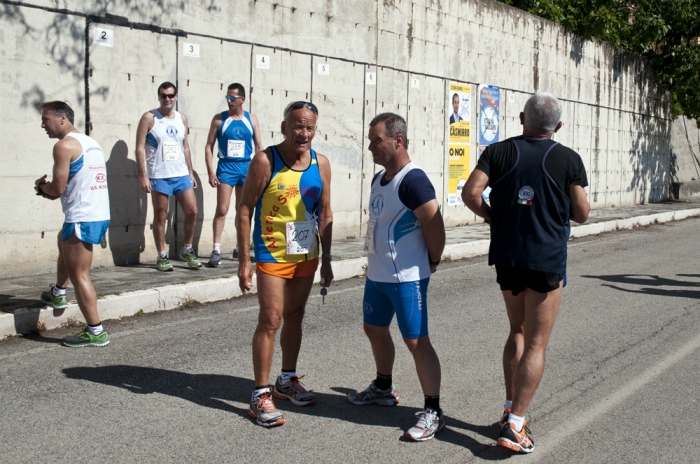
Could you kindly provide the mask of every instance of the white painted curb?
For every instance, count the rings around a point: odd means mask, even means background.
[[[140,311],[144,313],[177,308],[194,301],[204,303],[219,301],[241,296],[237,277],[229,277],[174,285],[122,293],[118,295],[109,295],[98,299],[98,312],[102,320],[116,319],[122,317],[131,316]],[[12,314],[0,314],[0,337],[29,332],[38,326],[44,330],[55,329],[73,320],[82,321],[83,319],[77,304],[71,304],[60,312],[51,308],[37,309],[21,309]],[[571,237],[580,237],[623,229],[630,229],[655,223],[662,223],[700,216],[700,208],[601,222],[571,227]],[[490,239],[446,245],[442,259],[456,260],[488,254]],[[334,280],[343,280],[362,275],[366,272],[367,259],[363,257],[333,262]],[[321,271],[316,271],[315,282],[319,280]],[[251,292],[256,293],[255,276]]]

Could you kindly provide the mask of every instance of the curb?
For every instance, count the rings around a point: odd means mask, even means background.
[[[127,292],[117,295],[108,295],[97,300],[98,312],[102,320],[117,319],[123,317],[132,316],[140,311],[144,313],[175,309],[194,302],[207,303],[234,298],[242,295],[238,285],[238,277],[229,277]],[[0,338],[34,331],[38,328],[45,330],[55,329],[73,320],[82,320],[82,315],[77,304],[73,303],[61,310],[50,308],[42,308],[20,309],[11,314],[0,314]],[[602,222],[572,227],[570,237],[572,238],[598,234],[606,232],[680,220],[700,216],[700,208],[696,208]],[[445,245],[442,259],[456,260],[488,254],[490,239]],[[333,264],[334,280],[344,280],[362,275],[366,272],[367,261],[365,257],[338,261]],[[257,291],[254,274],[251,294]],[[320,269],[315,275],[315,282],[320,281]]]

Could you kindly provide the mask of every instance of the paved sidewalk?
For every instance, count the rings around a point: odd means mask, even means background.
[[[198,302],[209,302],[240,296],[237,277],[237,263],[228,251],[223,257],[219,268],[188,269],[185,263],[173,260],[174,272],[163,273],[154,270],[154,263],[149,262],[137,265],[92,269],[91,276],[99,298],[98,309],[104,320],[131,315],[139,311],[148,312],[171,309]],[[0,337],[57,327],[73,319],[81,321],[82,317],[76,304],[72,304],[64,310],[58,311],[48,308],[39,300],[39,295],[55,280],[55,273],[0,279]],[[583,225],[572,224],[572,237],[583,236],[657,222],[665,222],[700,215],[700,199],[693,201],[680,201],[643,205],[598,209],[591,212],[588,222]],[[490,228],[484,223],[447,229],[447,243],[443,258],[452,260],[487,254]],[[334,272],[337,280],[363,275],[366,262],[362,249],[364,238],[333,240]],[[74,294],[69,286],[68,297],[74,303]],[[201,256],[202,263],[208,262],[208,256]]]

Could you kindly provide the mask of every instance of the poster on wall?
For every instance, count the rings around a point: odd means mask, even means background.
[[[448,88],[447,99],[447,114],[449,114],[448,165],[448,206],[464,205],[461,199],[461,193],[470,172],[470,146],[471,140],[470,136],[471,114],[471,85],[465,84],[450,81]]]
[[[499,141],[500,129],[499,119],[500,109],[500,90],[498,86],[481,85],[479,92],[479,133],[478,156],[482,154],[488,145],[495,143]],[[489,201],[490,187],[487,187],[482,196],[485,200]]]

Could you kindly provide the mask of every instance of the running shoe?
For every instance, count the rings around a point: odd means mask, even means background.
[[[500,427],[502,427],[507,423],[509,416],[511,412],[511,408],[508,408],[504,409],[502,416],[499,422]]]
[[[269,390],[262,394],[253,398],[251,401],[248,413],[250,417],[255,419],[257,424],[264,427],[272,427],[282,425],[285,423],[283,415],[276,409]]]
[[[209,262],[207,264],[208,267],[218,267],[220,263],[221,259],[220,252],[215,250],[211,252],[211,254]]]
[[[367,405],[396,406],[399,402],[399,394],[397,389],[392,385],[388,390],[380,390],[376,388],[373,380],[368,388],[363,391],[354,393],[349,393],[347,396],[348,401],[353,404],[362,406]]]
[[[73,336],[66,336],[62,339],[65,346],[78,348],[88,346],[105,346],[109,344],[109,338],[107,332],[104,331],[97,335],[92,335],[87,327]]]
[[[165,272],[173,271],[174,270],[172,265],[169,260],[167,254],[164,258],[159,254],[157,258],[156,267],[157,270]]]
[[[445,419],[441,409],[439,412],[429,408],[426,408],[425,410],[417,412],[418,420],[415,426],[408,430],[406,434],[406,437],[414,441],[423,442],[431,439],[445,427]]]
[[[181,253],[179,256],[179,260],[187,263],[188,267],[192,269],[197,269],[203,266],[202,265],[194,253],[193,248],[188,248],[185,253]]]
[[[294,376],[290,378],[290,383],[282,384],[280,381],[280,377],[278,377],[273,390],[273,396],[278,399],[285,400],[289,400],[294,404],[298,406],[304,406],[316,403],[316,398],[311,392],[307,391],[303,384],[299,380],[305,376],[298,377]]]
[[[55,284],[50,284],[49,290],[42,292],[40,297],[42,302],[48,305],[52,305],[54,309],[59,309],[67,307],[68,303],[65,295],[55,296],[53,294],[53,289],[55,288]]]
[[[531,433],[524,421],[522,430],[520,432],[516,431],[514,423],[506,423],[501,429],[499,437],[497,441],[497,445],[505,447],[519,453],[530,453],[534,451],[534,443],[529,436]]]

